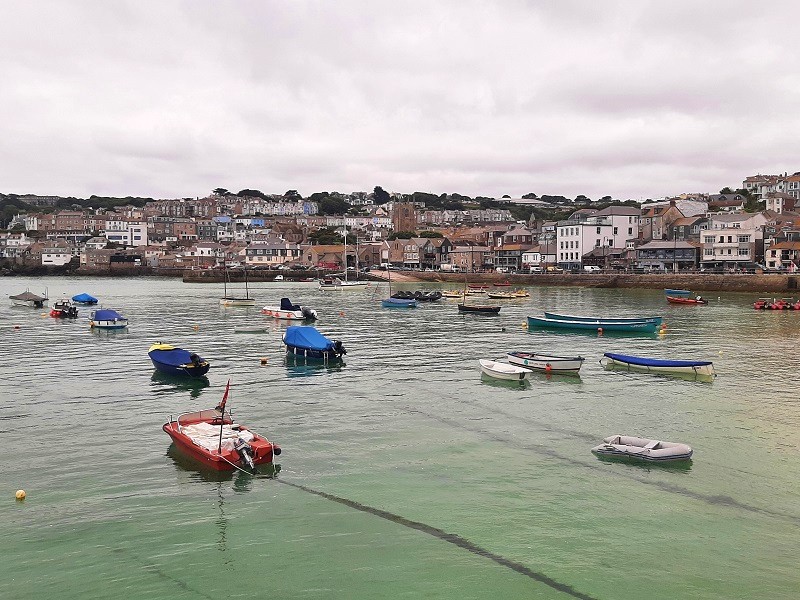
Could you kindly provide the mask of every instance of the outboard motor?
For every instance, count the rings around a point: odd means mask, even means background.
[[[317,318],[317,312],[313,309],[311,309],[307,307],[302,307],[301,312],[303,316],[306,320],[316,320]]]
[[[249,467],[251,471],[256,469],[255,468],[254,460],[252,454],[252,449],[249,444],[240,438],[237,437],[236,441],[234,443],[234,448],[239,455],[243,463]]]
[[[191,355],[190,353],[190,359],[193,365],[195,366],[199,366],[201,361],[200,357],[196,353],[192,353]]]
[[[344,355],[347,353],[341,341],[337,340],[334,343],[333,347],[336,354],[340,355]]]

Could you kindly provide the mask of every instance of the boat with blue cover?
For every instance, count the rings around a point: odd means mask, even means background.
[[[528,316],[527,321],[529,328],[547,328],[572,330],[595,331],[631,332],[640,333],[654,333],[660,325],[653,321],[625,321],[601,320],[575,320],[559,319],[543,317],[534,317]]]
[[[672,297],[689,297],[693,293],[689,290],[677,289],[664,289],[665,295]]]
[[[117,311],[109,309],[99,309],[92,312],[90,319],[90,327],[101,329],[122,329],[128,327],[128,319],[117,312]]]
[[[148,354],[155,368],[160,371],[172,375],[187,375],[191,377],[202,377],[207,373],[210,367],[209,363],[197,354],[169,344],[157,343],[150,347]]]
[[[663,317],[659,316],[639,317],[600,317],[582,316],[563,314],[545,311],[544,314],[545,318],[572,321],[595,321],[616,322],[620,323],[629,322],[638,322],[642,321],[647,322],[651,322],[661,326]]]
[[[381,301],[382,307],[387,308],[414,308],[418,306],[418,301],[414,298],[407,299],[403,298],[389,297]]]
[[[341,341],[329,339],[312,326],[289,326],[281,339],[286,346],[286,353],[308,358],[328,361],[341,359],[346,351]]]
[[[629,370],[662,374],[671,374],[685,376],[692,376],[699,380],[711,380],[715,375],[712,361],[686,360],[668,360],[642,357],[613,353],[603,353],[608,362],[604,366]]]
[[[79,304],[88,305],[93,305],[98,303],[98,299],[86,293],[82,293],[76,295],[72,297],[72,301]]]

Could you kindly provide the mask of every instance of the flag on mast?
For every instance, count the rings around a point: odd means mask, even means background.
[[[230,386],[230,378],[227,382],[224,394],[221,402],[215,409],[219,411],[224,412],[225,406],[228,398]]]

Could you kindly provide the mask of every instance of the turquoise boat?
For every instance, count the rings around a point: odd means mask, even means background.
[[[664,289],[665,295],[673,297],[689,297],[693,293],[689,290],[675,289]]]
[[[663,318],[659,316],[651,317],[593,317],[566,315],[550,312],[544,312],[545,318],[569,321],[582,321],[593,322],[600,321],[612,323],[643,322],[654,323],[660,326]]]
[[[547,328],[592,331],[596,331],[600,330],[605,331],[626,332],[649,333],[655,332],[660,324],[653,321],[632,320],[628,321],[598,320],[574,320],[534,317],[528,316],[527,321],[529,328]]]

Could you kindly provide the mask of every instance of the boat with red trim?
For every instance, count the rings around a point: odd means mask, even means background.
[[[680,297],[666,296],[668,303],[672,304],[695,305],[703,305],[708,304],[707,300],[698,295],[694,298]]]
[[[253,472],[258,465],[272,463],[275,456],[281,455],[281,447],[262,436],[234,421],[230,412],[225,410],[230,388],[230,381],[228,381],[222,400],[215,408],[179,415],[176,420],[171,417],[162,427],[179,450],[205,466],[218,471],[230,471],[236,469]]]

